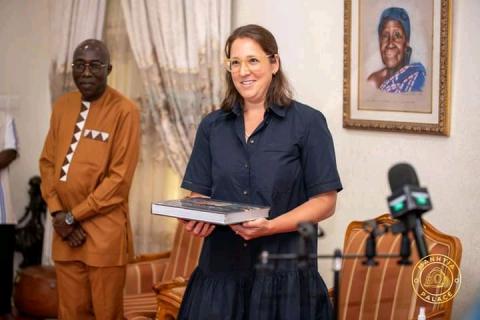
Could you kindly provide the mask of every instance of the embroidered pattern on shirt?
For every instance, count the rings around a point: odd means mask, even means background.
[[[61,169],[60,176],[60,181],[66,182],[69,168],[70,164],[81,137],[83,128],[85,124],[88,114],[90,106],[90,102],[82,101],[80,113],[78,117],[76,122],[72,139],[71,143]]]
[[[108,141],[109,133],[104,132],[96,130],[90,129],[85,129],[84,132],[83,136],[87,138],[104,142],[106,142]]]

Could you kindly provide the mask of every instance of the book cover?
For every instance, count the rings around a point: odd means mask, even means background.
[[[167,216],[190,220],[204,221],[209,223],[225,225],[239,223],[260,218],[264,218],[268,217],[269,207],[240,203],[231,202],[216,200],[208,198],[184,198],[186,199],[172,200],[152,203],[152,214]]]

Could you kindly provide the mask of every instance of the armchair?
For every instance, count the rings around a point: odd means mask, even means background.
[[[148,254],[137,256],[134,261],[127,265],[126,274],[126,281],[124,289],[124,317],[127,319],[154,319],[156,315],[157,304],[155,294],[152,290],[152,285],[162,278],[170,255],[170,251],[157,254]]]
[[[432,304],[425,302],[416,295],[412,287],[411,276],[415,264],[419,259],[414,243],[412,242],[412,257],[413,264],[409,266],[397,265],[397,259],[378,259],[378,266],[368,267],[362,264],[361,259],[348,259],[344,261],[340,276],[340,294],[339,319],[345,320],[354,319],[416,319],[420,305],[425,307],[428,320],[450,319],[454,299],[442,304]],[[442,233],[424,219],[424,231],[427,244],[430,254],[442,254],[448,256],[459,266],[462,252],[461,241],[456,237]],[[362,222],[354,221],[347,228],[344,244],[344,254],[362,254],[365,249],[365,244],[368,234],[362,229]],[[401,235],[393,235],[388,233],[377,237],[377,253],[388,253],[393,254],[399,252]],[[391,225],[396,222],[387,214],[376,218],[377,223]]]
[[[176,233],[173,248],[162,279],[153,286],[156,296],[158,305],[157,316],[157,320],[172,319],[176,319],[186,286],[189,277],[198,263],[201,249],[203,242],[203,238],[194,237],[184,230],[183,225],[179,224]]]
[[[197,264],[201,247],[203,242],[201,238],[193,237],[189,233],[184,231],[183,225],[179,224],[176,229],[174,241],[171,251],[153,255],[146,255],[138,257],[135,262],[131,263],[127,266],[127,278],[124,293],[124,316],[128,319],[164,319],[158,316],[164,313],[164,309],[160,308],[160,296],[168,295],[170,289],[177,291],[186,285],[186,281]]]

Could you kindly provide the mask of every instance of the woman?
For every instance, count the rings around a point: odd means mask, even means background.
[[[367,80],[377,88],[383,91],[395,93],[404,92],[415,92],[422,91],[425,82],[426,72],[424,66],[420,63],[409,64],[412,50],[409,45],[410,35],[410,20],[406,11],[402,8],[391,7],[383,10],[378,27],[379,44],[381,57],[385,68],[375,72],[370,75]]]
[[[206,196],[221,200],[271,206],[269,217],[226,227],[191,221],[183,221],[187,230],[205,239],[198,267],[192,275],[179,314],[179,319],[330,319],[331,310],[325,285],[318,272],[316,261],[311,261],[305,269],[299,269],[297,261],[277,261],[271,271],[256,271],[255,266],[262,249],[274,253],[297,253],[300,238],[296,230],[298,222],[323,220],[334,214],[337,192],[342,189],[336,166],[333,144],[324,116],[318,111],[291,99],[290,89],[282,71],[275,38],[268,30],[256,25],[247,25],[234,30],[225,45],[227,90],[220,109],[206,116],[199,126],[191,157],[181,187],[192,191],[191,196]],[[316,242],[311,250],[316,253]]]

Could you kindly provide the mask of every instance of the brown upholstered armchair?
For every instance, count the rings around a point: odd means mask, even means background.
[[[168,260],[170,256],[170,251],[158,254],[148,254],[137,256],[134,261],[127,265],[126,276],[126,281],[124,289],[124,317],[129,320],[138,319],[155,319],[157,306],[155,294],[151,286],[162,277],[165,271]]]
[[[413,264],[409,266],[401,266],[397,264],[397,259],[378,259],[378,266],[372,267],[365,267],[360,259],[345,260],[341,272],[339,319],[345,320],[350,319],[417,319],[420,305],[426,308],[427,319],[450,319],[454,299],[442,304],[433,304],[425,302],[416,295],[412,287],[412,271],[418,259],[415,245],[412,241],[412,258]],[[430,223],[424,221],[424,232],[430,254],[442,254],[448,256],[460,266],[462,247],[460,241],[457,237],[447,235],[434,228]],[[344,242],[344,253],[363,253],[365,249],[365,244],[368,234],[362,229],[362,222],[357,221],[350,223],[347,229]],[[389,253],[394,254],[399,252],[401,236],[388,233],[377,238],[377,253]],[[395,222],[386,214],[376,218],[377,223],[382,223],[390,225]]]
[[[135,262],[131,263],[127,266],[127,278],[124,293],[124,316],[128,319],[154,319],[158,317],[157,295],[163,294],[165,288],[170,287],[171,283],[178,283],[179,281],[184,285],[197,263],[202,243],[202,239],[192,236],[183,230],[183,225],[179,224],[176,229],[174,241],[171,251],[163,253],[151,255],[144,255],[137,258]]]
[[[156,294],[158,306],[157,315],[157,319],[161,320],[166,319],[176,319],[188,279],[196,266],[197,266],[200,253],[203,242],[203,238],[194,237],[184,230],[183,225],[179,224],[176,233],[173,248],[161,281],[157,282],[153,287]]]

